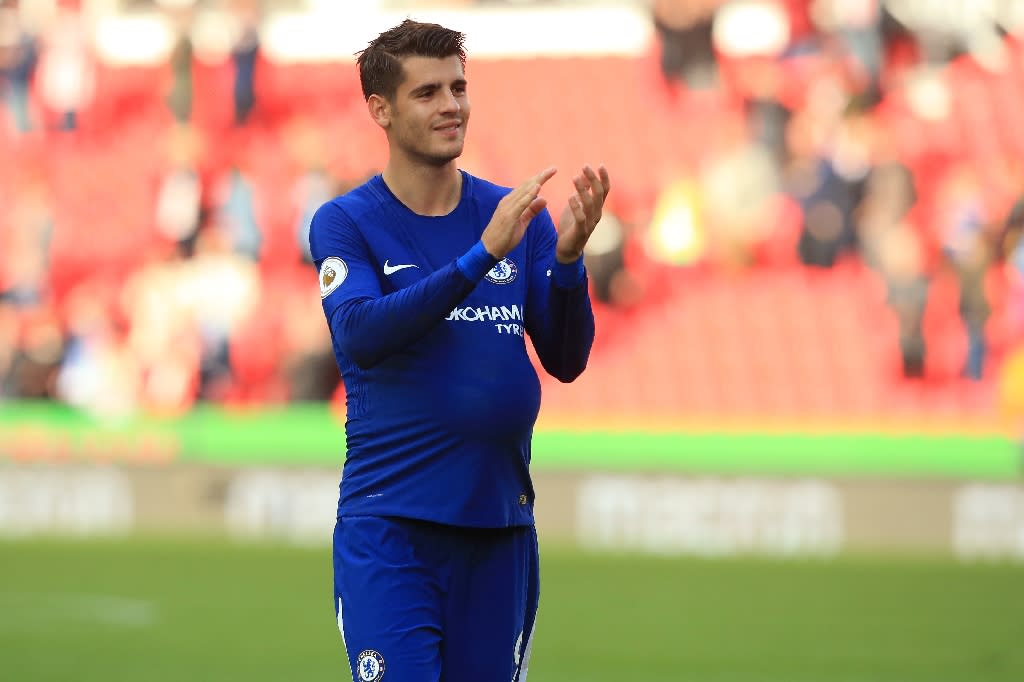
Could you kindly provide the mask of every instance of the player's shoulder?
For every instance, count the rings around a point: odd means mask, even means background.
[[[313,215],[309,231],[309,239],[310,251],[315,258],[336,254],[344,243],[359,243],[366,240],[365,226],[375,224],[376,217],[383,202],[373,185],[375,180],[379,180],[379,176],[375,176],[359,186],[322,204]]]
[[[360,185],[322,204],[314,215],[314,227],[317,223],[324,224],[350,223],[355,224],[378,209],[381,203],[380,195],[374,186],[379,176],[375,176]]]
[[[480,206],[493,210],[501,199],[513,191],[512,187],[504,186],[462,171],[466,180],[470,195]],[[542,221],[550,221],[550,216],[545,207],[537,217]]]
[[[512,188],[501,185],[471,174],[464,170],[462,172],[467,184],[471,196],[482,203],[496,203],[513,190]]]

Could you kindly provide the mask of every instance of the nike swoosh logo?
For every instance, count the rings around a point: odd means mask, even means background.
[[[390,266],[388,260],[386,260],[383,266],[384,274],[387,275],[391,275],[403,269],[410,268],[415,268],[419,266],[413,264],[404,264],[400,265]]]

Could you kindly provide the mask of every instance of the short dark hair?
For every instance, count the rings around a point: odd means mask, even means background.
[[[465,34],[431,23],[426,23],[405,19],[402,23],[382,33],[357,54],[357,61],[364,98],[368,99],[373,93],[392,100],[404,76],[401,59],[410,56],[441,58],[457,55],[464,67],[466,60],[464,44]]]

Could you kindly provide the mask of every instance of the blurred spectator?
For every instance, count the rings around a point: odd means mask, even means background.
[[[787,51],[793,41],[793,19],[780,2],[742,2],[731,1],[723,3],[715,13],[713,30],[714,48],[729,67],[728,90],[742,101],[753,139],[769,152],[775,165],[781,165],[785,157],[785,127],[795,104],[788,92],[793,89],[792,82],[798,79],[791,72],[800,70],[801,50]]]
[[[329,334],[324,334],[323,323],[315,314],[321,311],[321,302],[315,292],[293,289],[288,301],[282,308],[284,314],[283,329],[285,337],[283,367],[288,387],[288,399],[292,401],[326,401],[331,399],[341,382]]]
[[[722,0],[654,0],[652,6],[653,21],[660,45],[660,64],[663,77],[669,82],[680,82],[692,89],[711,89],[718,84],[718,70],[712,42],[712,24],[715,10]]]
[[[235,381],[230,367],[229,341],[236,333],[242,320],[251,314],[260,296],[260,285],[255,263],[233,252],[223,232],[207,227],[197,235],[193,257],[184,259],[175,251],[152,259],[131,278],[124,288],[123,302],[130,326],[128,344],[138,364],[141,380],[140,399],[149,409],[174,414],[188,408],[195,399],[224,400],[232,397]]]
[[[863,138],[868,121],[856,115],[845,117],[841,122],[816,114],[814,109],[807,108],[794,115],[787,128],[789,158],[785,168],[785,182],[787,191],[800,206],[802,214],[802,226],[798,246],[799,257],[803,264],[831,268],[841,255],[852,250],[856,243],[853,212],[859,198],[860,186],[869,167],[868,144]]]
[[[234,380],[231,374],[229,341],[237,332],[242,321],[255,310],[261,291],[258,271],[252,259],[241,253],[233,245],[225,232],[214,229],[204,229],[199,236],[195,256],[189,263],[181,264],[177,279],[178,303],[198,334],[199,340],[199,394],[202,399],[221,400],[231,396]]]
[[[233,0],[232,7],[239,22],[239,32],[231,51],[231,58],[234,70],[233,92],[234,118],[235,125],[243,125],[248,119],[249,115],[255,104],[255,72],[259,55],[260,45],[259,36],[260,16],[258,0]]]
[[[134,356],[127,352],[114,321],[107,294],[98,282],[90,281],[78,285],[68,296],[64,306],[67,329],[67,352],[57,378],[57,394],[61,400],[84,411],[108,418],[122,418],[130,416],[139,408],[138,371]]]
[[[221,180],[217,192],[214,229],[221,233],[228,247],[235,253],[254,261],[259,260],[263,237],[257,221],[256,197],[252,182],[245,169],[245,164],[240,163],[232,166]]]
[[[8,213],[9,228],[0,232],[0,297],[19,307],[29,307],[42,304],[47,294],[50,243],[53,233],[53,222],[49,200],[49,188],[42,178],[32,174],[25,175],[15,190],[12,210]]]
[[[21,25],[18,2],[10,2],[0,7],[0,91],[16,132],[23,133],[28,132],[33,126],[30,105],[30,88],[34,76],[38,53],[36,39]]]
[[[926,244],[920,232],[909,218],[910,211],[917,199],[913,176],[905,166],[894,160],[884,160],[873,168],[867,179],[864,198],[857,210],[858,230],[865,260],[878,271],[886,286],[888,303],[897,318],[902,374],[908,378],[924,377],[926,349],[923,325],[929,290],[930,276]]]
[[[298,117],[289,122],[285,130],[285,140],[291,156],[300,169],[300,174],[293,184],[291,197],[297,220],[295,231],[298,246],[304,262],[312,263],[309,242],[309,234],[310,224],[314,213],[323,203],[355,186],[336,182],[326,170],[325,143],[323,134],[319,127],[309,119]]]
[[[171,130],[166,142],[167,166],[159,182],[155,207],[155,222],[158,234],[178,247],[180,253],[185,256],[191,255],[201,219],[202,185],[197,163],[200,152],[200,143],[195,131],[187,127],[179,127]]]
[[[774,222],[778,209],[777,199],[779,187],[778,169],[770,152],[751,138],[743,115],[720,116],[709,144],[710,152],[701,165],[699,179],[702,202],[702,214],[708,233],[712,259],[718,264],[730,266],[752,264],[757,245],[765,238]]]
[[[787,155],[786,142],[786,129],[792,114],[788,104],[783,102],[783,87],[782,83],[785,78],[784,68],[780,62],[768,59],[754,59],[738,64],[735,70],[736,84],[737,89],[744,102],[745,111],[753,139],[758,144],[762,146],[770,153],[775,164],[781,166],[785,161]]]
[[[22,314],[22,323],[9,362],[7,381],[7,389],[13,397],[28,399],[52,399],[56,394],[56,378],[63,359],[64,347],[63,335],[55,312],[48,307],[39,307]]]
[[[599,301],[614,305],[625,303],[623,293],[623,279],[628,277],[625,268],[625,255],[626,229],[619,217],[610,206],[606,206],[593,235],[590,240],[584,257],[593,296]]]
[[[890,0],[883,5],[888,14],[887,20],[912,37],[923,62],[927,65],[943,65],[965,53],[988,50],[994,41],[998,42],[999,29],[995,20],[1008,12],[1015,3],[980,3],[975,0],[949,0],[937,3]]]
[[[169,63],[171,75],[171,86],[167,98],[167,104],[175,120],[181,124],[186,124],[191,120],[193,104],[193,80],[194,52],[190,30],[190,26],[187,19],[179,19],[177,23],[175,41],[169,57]]]
[[[985,277],[991,263],[994,232],[990,227],[995,224],[986,214],[978,178],[970,165],[960,164],[951,171],[942,186],[937,210],[939,235],[944,255],[956,274],[960,292],[959,312],[967,334],[967,354],[962,371],[964,376],[978,381],[983,377],[987,348],[985,326],[991,311],[985,288]]]
[[[190,285],[184,275],[186,262],[174,249],[165,252],[155,251],[149,260],[132,275],[122,289],[121,305],[127,317],[128,329],[122,346],[126,362],[124,366],[124,390],[133,392],[132,400],[137,407],[147,412],[166,414],[176,414],[192,406],[198,391],[201,337],[195,321],[184,301],[184,288]],[[211,288],[207,293],[215,300],[219,292]]]
[[[336,183],[322,166],[312,166],[307,168],[296,181],[293,188],[293,198],[298,211],[298,219],[296,231],[296,237],[304,262],[312,264],[312,257],[309,244],[309,232],[312,219],[314,214],[319,207],[334,197],[344,193],[356,186]]]
[[[42,100],[49,109],[60,116],[58,127],[63,130],[75,130],[78,125],[78,114],[91,103],[95,92],[95,68],[85,27],[76,2],[64,0],[44,34],[43,46],[39,64],[39,77]]]
[[[876,104],[881,96],[881,77],[883,64],[882,7],[881,0],[811,0],[811,14],[817,28],[827,34],[835,36],[840,42],[846,55],[851,58],[853,67],[861,75],[866,96],[864,101],[870,104]]]

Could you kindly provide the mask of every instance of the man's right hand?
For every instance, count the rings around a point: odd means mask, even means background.
[[[504,197],[498,204],[490,221],[481,236],[484,247],[491,256],[499,260],[503,258],[519,244],[529,224],[547,205],[547,201],[539,195],[541,188],[556,172],[556,168],[549,167],[527,180]]]

